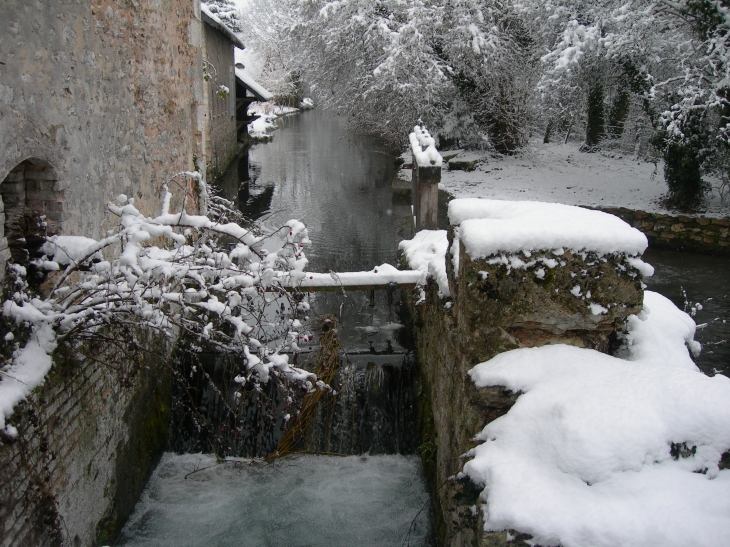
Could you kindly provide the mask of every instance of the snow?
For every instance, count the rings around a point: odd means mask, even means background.
[[[281,117],[299,112],[299,109],[292,107],[277,105],[272,102],[264,103],[253,103],[249,106],[248,115],[257,115],[261,117],[248,124],[248,131],[250,136],[256,138],[264,138],[269,136],[274,130],[278,129],[277,119]]]
[[[442,167],[443,159],[436,149],[435,145],[435,141],[428,131],[422,126],[416,125],[409,137],[413,156],[416,160],[417,164],[422,167]]]
[[[239,37],[229,29],[225,23],[215,14],[210,11],[208,7],[201,3],[200,7],[203,21],[212,26],[222,33],[237,47],[243,50],[245,46]]]
[[[560,345],[511,350],[473,368],[469,374],[478,387],[501,386],[521,394],[507,414],[488,424],[476,438],[483,442],[469,453],[473,457],[463,469],[483,489],[485,531],[513,529],[533,535],[533,541],[541,545],[584,546],[724,546],[730,544],[730,471],[717,468],[722,453],[730,448],[730,379],[721,375],[707,377],[695,367],[685,344],[692,342],[695,322],[660,294],[645,292],[645,312],[631,318],[622,359],[586,349]],[[679,457],[676,445],[686,445],[685,457]]]
[[[622,207],[655,213],[674,214],[660,203],[667,190],[663,175],[663,162],[655,164],[623,152],[607,150],[593,153],[579,152],[579,143],[547,144],[533,140],[528,147],[512,156],[501,156],[482,152],[483,160],[473,172],[443,170],[440,186],[458,198],[481,197],[514,200],[531,200],[597,207]],[[703,214],[710,217],[724,217],[730,213],[730,202],[721,203],[719,191],[720,181],[707,177],[713,188],[707,199],[707,207]]]
[[[23,348],[16,350],[12,364],[2,370],[0,385],[0,430],[12,438],[17,437],[17,431],[12,425],[6,425],[6,419],[12,415],[15,406],[24,399],[37,387],[43,384],[44,380],[52,365],[51,354],[56,346],[56,339],[55,334],[49,325],[44,325],[33,331],[31,338]],[[12,315],[8,309],[12,302],[6,301],[3,307],[3,314],[7,317]]]
[[[448,247],[448,238],[445,230],[422,230],[417,233],[413,239],[401,241],[398,248],[403,252],[410,268],[422,272],[435,280],[438,286],[438,295],[442,298],[450,296],[445,264],[445,258]]]
[[[325,287],[340,286],[344,288],[358,286],[368,286],[375,285],[384,286],[391,282],[406,284],[415,284],[422,280],[423,275],[422,271],[399,270],[386,262],[370,271],[357,272],[327,273],[303,272],[303,276],[285,277],[281,280],[283,286],[295,286],[302,289],[311,289]]]
[[[84,259],[92,258],[101,258],[99,253],[93,251],[92,247],[98,244],[97,240],[81,236],[67,236],[57,235],[51,237],[45,242],[41,248],[42,252],[50,257],[51,261],[58,263],[60,265],[67,265],[71,263],[76,263]]]
[[[563,247],[576,251],[594,251],[600,254],[621,253],[636,255],[643,253],[648,244],[646,236],[617,217],[610,214],[562,204],[520,201],[507,201],[471,198],[454,200],[449,203],[449,219],[452,225],[459,226],[459,236],[471,258],[480,259],[501,252],[513,253],[536,250],[550,250]]]
[[[242,84],[250,90],[254,94],[257,99],[264,101],[271,101],[274,97],[272,93],[271,93],[255,81],[245,68],[241,68],[235,67],[235,76],[240,80]]]

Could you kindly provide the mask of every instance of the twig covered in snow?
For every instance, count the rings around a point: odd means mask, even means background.
[[[313,375],[290,365],[282,351],[296,351],[301,324],[296,315],[307,310],[307,303],[300,303],[284,289],[302,280],[307,262],[303,248],[310,243],[305,225],[293,219],[272,234],[261,234],[234,221],[243,219],[223,200],[212,195],[197,172],[179,174],[197,181],[201,197],[201,214],[188,214],[185,199],[175,212],[171,210],[172,194],[165,186],[160,213],[156,216],[143,215],[135,206],[134,199],[121,194],[107,209],[119,220],[115,231],[100,241],[70,236],[51,236],[43,247],[44,256],[34,262],[35,267],[54,273],[55,284],[46,297],[32,291],[24,280],[25,269],[15,264],[16,290],[3,304],[3,315],[28,332],[26,345],[16,342],[17,347],[0,380],[0,429],[12,438],[17,432],[5,423],[15,405],[41,384],[52,364],[51,355],[59,343],[80,341],[114,326],[146,329],[171,340],[183,335],[222,353],[241,356],[241,382],[268,382],[273,374],[298,382],[309,382]]]

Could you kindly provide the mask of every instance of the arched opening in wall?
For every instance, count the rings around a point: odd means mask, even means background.
[[[58,191],[58,178],[53,168],[45,161],[33,158],[22,162],[12,169],[0,185],[0,194],[4,208],[4,221],[0,230],[0,242],[7,241],[7,247],[14,263],[24,265],[40,255],[40,249],[46,237],[60,232],[63,215],[63,191]]]

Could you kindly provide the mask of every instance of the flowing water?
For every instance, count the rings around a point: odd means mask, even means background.
[[[644,280],[648,289],[658,292],[670,299],[680,308],[691,314],[698,325],[695,338],[703,345],[702,351],[695,361],[698,367],[709,376],[719,372],[730,377],[730,256],[713,256],[682,252],[648,249],[643,259],[655,267],[655,275]]]
[[[389,291],[309,294],[311,325],[326,315],[336,315],[340,321],[339,338],[345,352],[333,383],[337,396],[325,395],[302,447],[310,451],[356,455],[345,457],[321,456],[293,456],[270,464],[215,463],[213,455],[165,453],[117,544],[131,546],[347,546],[426,545],[430,540],[430,504],[417,450],[418,371],[397,321],[398,291]],[[284,118],[273,142],[254,146],[219,182],[223,195],[266,229],[275,229],[294,217],[306,223],[313,245],[306,250],[311,272],[368,270],[385,262],[395,265],[398,240],[413,237],[410,204],[393,198],[391,190],[395,156],[374,139],[348,137],[341,118],[315,111]],[[201,360],[201,366],[186,373],[188,393],[178,393],[177,402],[193,399],[199,413],[195,419],[173,406],[171,448],[179,452],[208,451],[214,436],[226,456],[264,456],[276,447],[284,429],[278,394],[255,397],[233,418],[226,410],[227,365],[212,354]],[[220,388],[212,388],[205,374],[214,379]],[[316,351],[317,338],[305,350]]]
[[[339,547],[424,545],[429,531],[428,512],[428,497],[423,486],[419,459],[414,456],[296,456],[269,465],[235,461],[217,464],[213,456],[196,454],[168,454],[164,455],[148,484],[117,544],[127,547]]]

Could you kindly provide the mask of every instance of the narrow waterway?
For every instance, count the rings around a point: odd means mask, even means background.
[[[294,546],[423,546],[430,541],[430,503],[417,449],[417,370],[402,341],[396,311],[398,291],[316,293],[308,296],[311,305],[310,322],[314,327],[319,317],[336,314],[340,323],[339,338],[344,350],[358,355],[345,356],[335,381],[338,397],[313,423],[303,448],[317,452],[357,454],[349,457],[295,456],[270,464],[216,463],[214,456],[197,454],[165,454],[121,536],[118,545],[194,547],[279,545]],[[398,240],[413,237],[410,203],[394,201],[391,192],[395,156],[374,139],[362,137],[354,140],[345,133],[342,118],[314,111],[284,118],[273,142],[257,145],[228,172],[220,184],[223,195],[266,229],[275,229],[294,217],[306,223],[312,244],[306,251],[311,272],[367,270],[386,262],[395,265]],[[237,443],[227,453],[265,455],[275,448],[281,431],[276,427],[247,436],[236,432]],[[170,437],[175,451],[205,450],[205,438],[175,417]],[[218,391],[207,388],[200,390],[200,406],[205,408],[212,426],[225,419],[217,416],[216,409],[225,407]]]
[[[312,319],[333,313],[342,319],[341,340],[346,351],[379,353],[370,357],[361,355],[343,368],[341,383],[351,385],[331,413],[352,419],[318,418],[306,446],[314,451],[382,454],[344,457],[299,456],[269,465],[229,462],[217,465],[212,455],[165,454],[117,545],[185,547],[242,545],[333,546],[425,545],[429,540],[428,494],[416,452],[415,417],[417,374],[397,353],[405,349],[398,334],[395,296],[379,291],[374,295],[355,292],[311,295]],[[251,217],[272,230],[293,217],[306,222],[313,245],[307,251],[310,271],[367,270],[384,262],[395,263],[398,240],[412,236],[410,204],[392,198],[393,155],[373,139],[348,137],[341,118],[316,111],[284,118],[273,142],[254,146],[223,182],[223,194]],[[656,268],[656,275],[645,280],[648,286],[690,311],[701,326],[696,337],[705,345],[697,363],[706,374],[730,373],[730,305],[730,259],[674,252],[648,250],[644,258]]]
[[[247,166],[245,161],[240,164],[237,173],[231,172],[222,186],[224,196],[234,201],[242,211],[268,229],[275,229],[293,217],[307,224],[312,246],[306,249],[309,271],[328,272],[369,270],[385,262],[395,265],[398,240],[412,237],[411,209],[409,202],[393,201],[391,183],[394,172],[394,154],[375,139],[367,137],[353,137],[345,132],[343,118],[315,110],[279,119],[282,128],[275,133],[273,142],[256,145],[250,150]],[[373,294],[361,292],[310,295],[313,317],[334,313],[341,316],[341,342],[348,351],[389,351],[390,347],[400,350],[394,330],[397,322],[393,307],[397,295],[388,296],[383,290]]]

